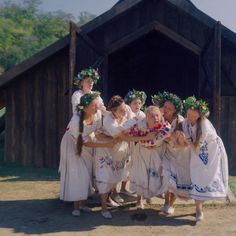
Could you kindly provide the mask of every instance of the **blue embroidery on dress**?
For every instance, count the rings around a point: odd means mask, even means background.
[[[203,144],[200,148],[200,151],[199,156],[202,161],[206,166],[208,162],[208,144],[205,140]]]
[[[200,187],[195,184],[194,186],[193,184],[193,189],[194,187],[196,191],[200,193],[213,192],[222,192],[220,193],[224,192],[223,187],[222,189],[222,185],[219,180],[216,180],[215,182],[214,180],[211,186],[205,186],[204,188]]]
[[[177,184],[176,187],[177,185],[177,189],[188,190],[192,190],[193,186],[190,184]]]
[[[151,168],[148,169],[148,173],[151,177],[155,177],[159,178],[160,176],[157,171]]]
[[[175,174],[172,172],[171,171],[170,178],[175,182],[177,189],[187,190],[191,190],[192,188],[192,184],[177,184],[177,178],[176,174]]]
[[[106,164],[106,165],[111,167],[112,171],[118,171],[122,169],[124,169],[125,165],[125,164],[129,162],[129,160],[115,161],[115,162],[110,158],[112,157],[106,156],[105,157],[101,157],[99,158],[100,164],[100,168],[103,168],[104,165]]]

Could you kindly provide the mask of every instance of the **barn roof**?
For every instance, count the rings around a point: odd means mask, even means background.
[[[69,34],[53,44],[29,58],[14,67],[0,76],[0,88],[6,85],[11,82],[13,82],[14,78],[53,55],[64,48],[69,46],[70,40]],[[136,6],[142,2],[146,1],[148,0],[120,0],[109,10],[96,18],[85,25],[81,27],[83,33],[86,34],[102,26],[109,21]],[[204,13],[197,8],[195,6],[190,0],[164,0],[168,3],[173,5],[206,25],[211,28],[213,28],[216,22],[215,20]],[[224,26],[222,26],[222,36],[232,43],[236,45],[236,34]]]

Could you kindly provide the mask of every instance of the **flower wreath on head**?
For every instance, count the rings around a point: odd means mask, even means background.
[[[98,70],[99,69],[95,69],[90,67],[90,68],[85,69],[80,71],[76,77],[75,77],[73,82],[76,87],[80,87],[81,83],[81,81],[87,78],[92,78],[93,82],[94,80],[95,85],[100,78],[100,76]]]
[[[133,89],[133,90],[128,92],[124,99],[125,103],[129,105],[130,105],[133,100],[136,99],[140,99],[140,100],[142,104],[142,106],[144,105],[147,97],[145,92],[143,91],[138,91]]]
[[[156,95],[151,96],[153,105],[155,105],[159,107],[163,107],[165,102],[168,101],[169,101],[175,106],[177,114],[181,114],[183,110],[183,107],[182,100],[176,95],[175,94],[164,91],[163,93],[160,92]]]
[[[202,117],[206,115],[206,114],[210,112],[209,111],[208,105],[205,101],[201,100],[203,99],[197,100],[195,96],[192,96],[187,98],[183,101],[184,107],[186,113],[187,109],[198,110],[200,114]]]
[[[100,92],[91,92],[93,93],[88,93],[82,96],[80,101],[80,105],[79,103],[76,108],[77,112],[81,112],[82,111],[91,104],[91,102],[95,99],[100,96]]]

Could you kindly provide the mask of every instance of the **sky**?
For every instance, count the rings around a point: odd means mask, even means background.
[[[86,11],[96,15],[99,15],[110,9],[118,0],[42,0],[41,8],[45,11],[55,11],[60,9],[75,16],[79,16],[79,12]],[[216,20],[219,20],[224,25],[236,33],[236,0],[192,0],[196,7]],[[11,1],[19,2],[24,0],[13,0]],[[0,0],[0,3],[4,1],[5,0]]]
[[[72,13],[73,15],[77,16],[79,12],[83,11],[87,11],[95,15],[99,15],[110,9],[118,0],[43,0],[42,8],[43,10],[54,11],[60,9],[68,13]],[[210,16],[215,19],[221,21],[222,24],[229,28],[236,33],[236,0],[192,0],[196,7]]]

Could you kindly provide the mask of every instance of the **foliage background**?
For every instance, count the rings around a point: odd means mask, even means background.
[[[40,10],[39,6],[42,4],[41,0],[25,0],[21,3],[17,4],[10,0],[6,1],[0,5],[0,74],[16,65],[32,55],[48,46],[63,37],[69,33],[69,21],[74,21],[80,26],[86,23],[96,16],[87,12],[81,12],[77,18],[72,15],[60,10],[55,12],[47,12]]]

